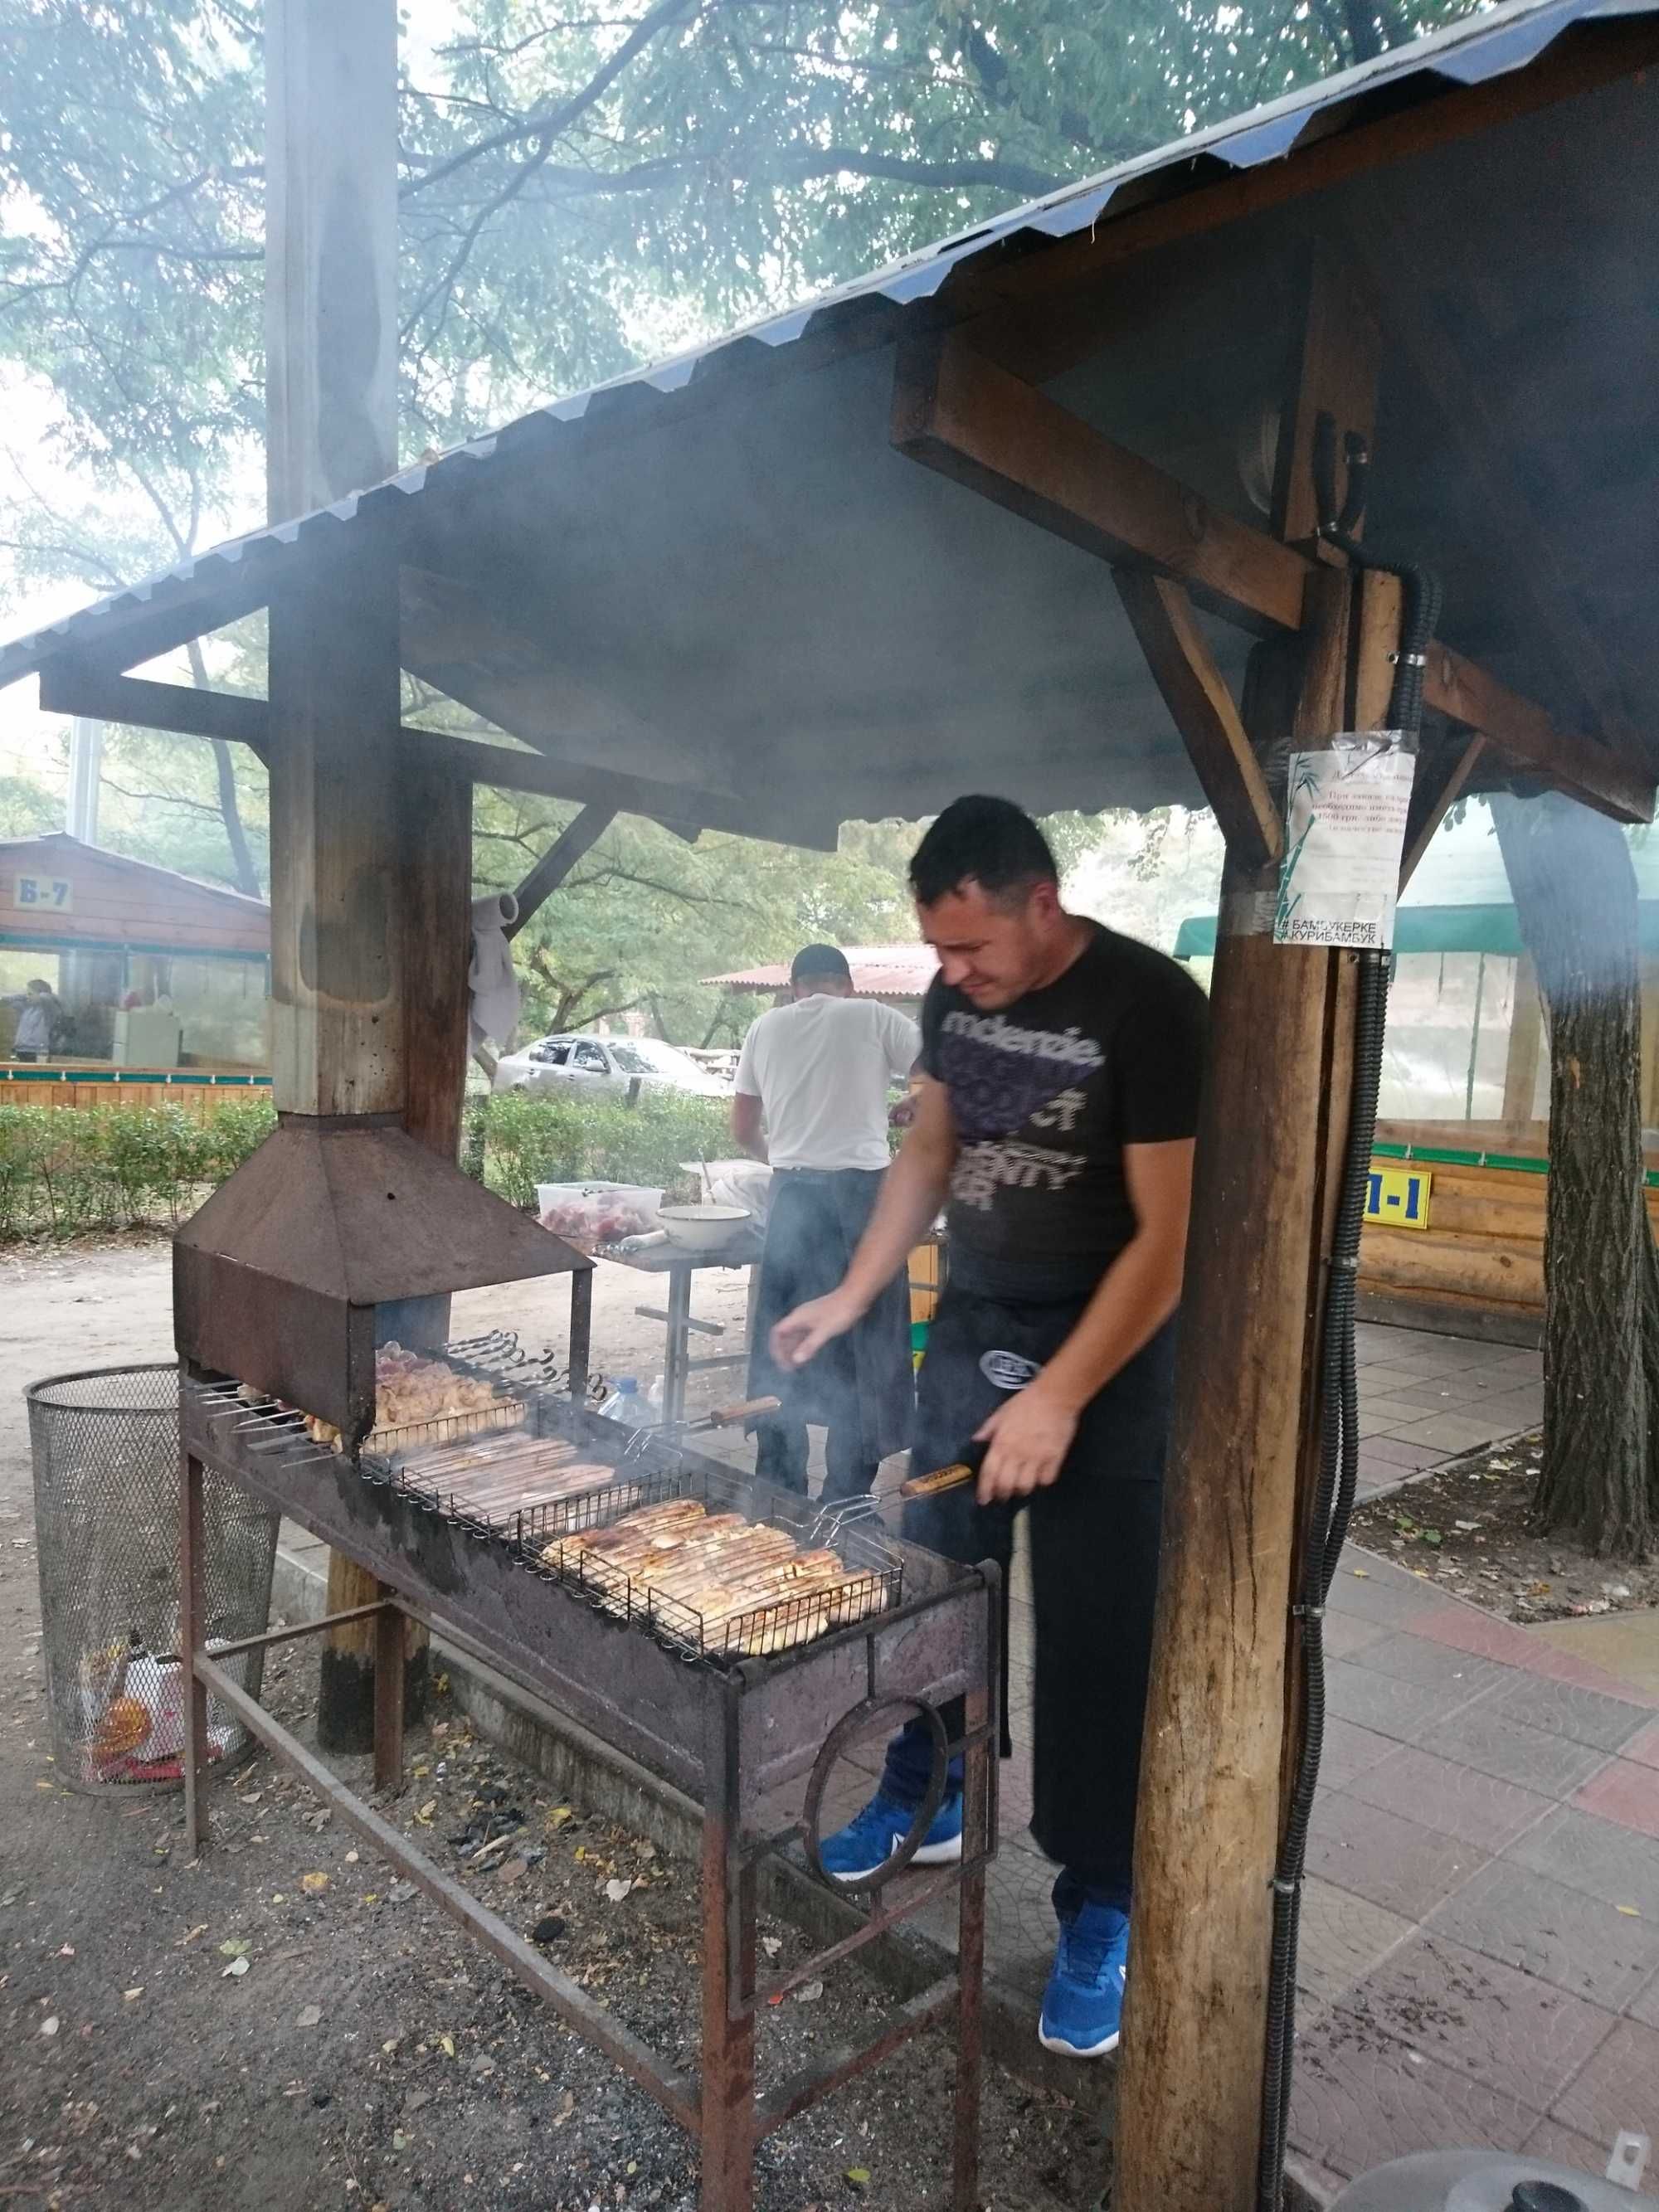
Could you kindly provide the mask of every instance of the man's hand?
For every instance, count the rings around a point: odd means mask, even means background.
[[[989,1443],[978,1480],[977,1498],[981,1504],[1025,1496],[1055,1481],[1075,1436],[1079,1415],[1055,1394],[1044,1391],[1040,1377],[1000,1406],[977,1431],[974,1441]]]
[[[916,1119],[916,1103],[914,1096],[907,1095],[904,1098],[893,1104],[889,1110],[888,1118],[890,1127],[898,1129],[908,1129]]]
[[[768,1340],[772,1358],[781,1369],[789,1370],[805,1365],[825,1344],[848,1331],[860,1319],[860,1307],[838,1291],[799,1306],[774,1327]]]

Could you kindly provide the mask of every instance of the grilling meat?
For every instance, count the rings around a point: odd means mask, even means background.
[[[757,1656],[782,1650],[866,1615],[886,1601],[880,1576],[852,1569],[830,1548],[803,1550],[787,1531],[732,1513],[708,1515],[696,1500],[678,1499],[630,1513],[605,1528],[561,1538],[546,1547],[543,1559],[564,1571],[579,1566],[586,1585],[618,1612],[629,1607],[648,1608],[660,1628],[692,1635],[707,1647]]]

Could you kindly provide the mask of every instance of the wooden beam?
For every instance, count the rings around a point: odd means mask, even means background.
[[[959,335],[919,342],[901,352],[896,374],[891,434],[897,448],[1055,534],[1119,565],[1143,566],[1175,577],[1212,609],[1260,633],[1299,629],[1308,579],[1322,564],[1249,526],[1217,514],[1164,471],[1133,454],[1010,373],[973,355]],[[1500,750],[1581,802],[1624,822],[1653,818],[1655,791],[1653,775],[1611,746],[1558,728],[1547,713],[1449,647],[1436,644],[1425,677],[1428,708],[1481,732]]]
[[[1448,811],[1465,790],[1474,769],[1487,747],[1487,741],[1479,732],[1455,731],[1437,742],[1425,741],[1418,756],[1409,807],[1401,875],[1402,892]]]
[[[958,337],[923,340],[902,349],[896,370],[891,436],[897,449],[1054,533],[1116,564],[1146,565],[1179,579],[1202,604],[1255,631],[1299,628],[1309,562],[1298,553],[1210,507],[1164,471],[1115,441],[1020,379],[977,355]]]
[[[509,939],[521,930],[615,819],[615,810],[590,803],[569,823],[523,878],[514,894],[519,910],[514,921],[504,927],[503,934]]]
[[[1495,748],[1578,801],[1622,823],[1649,822],[1654,818],[1655,784],[1653,775],[1607,744],[1559,728],[1543,708],[1509,690],[1482,667],[1437,642],[1431,647],[1424,686],[1428,708],[1485,735]]]
[[[1316,558],[1336,562],[1344,557],[1317,536],[1320,523],[1336,519],[1318,513],[1316,448],[1328,438],[1339,502],[1346,486],[1343,441],[1351,434],[1363,440],[1368,453],[1374,437],[1381,341],[1376,315],[1347,259],[1340,258],[1318,232],[1305,244],[1300,311],[1293,317],[1294,353],[1287,381],[1288,404],[1281,425],[1273,495],[1272,524],[1274,535]]]
[[[112,673],[97,663],[76,655],[63,654],[42,665],[40,679],[40,702],[42,712],[61,713],[243,744],[264,759],[268,748],[269,707],[266,700]]]
[[[404,724],[398,733],[404,750],[473,783],[586,804],[656,820],[676,835],[692,841],[706,828],[792,842],[813,849],[836,850],[839,821],[828,799],[812,801],[799,822],[789,807],[760,806],[736,793],[720,793],[570,763],[539,751],[520,751]],[[264,700],[108,673],[102,668],[64,654],[52,660],[50,696],[42,669],[42,704],[47,710],[244,744],[263,759],[269,754],[269,705]]]
[[[1282,856],[1282,822],[1230,690],[1198,623],[1188,593],[1180,583],[1148,569],[1119,568],[1113,572],[1117,592],[1228,846],[1247,866],[1263,866]]]

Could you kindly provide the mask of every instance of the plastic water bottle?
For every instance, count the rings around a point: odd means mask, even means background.
[[[630,1427],[643,1425],[646,1408],[639,1393],[637,1378],[630,1376],[615,1377],[611,1389],[601,1402],[598,1409],[601,1416],[617,1420]]]
[[[664,1378],[660,1374],[653,1376],[644,1395],[644,1405],[647,1414],[652,1422],[660,1424],[663,1416],[664,1397]]]

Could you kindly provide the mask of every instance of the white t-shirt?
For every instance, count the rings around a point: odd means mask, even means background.
[[[768,1012],[752,1024],[744,1042],[736,1081],[738,1091],[760,1098],[766,1125],[769,1160],[776,1169],[880,1170],[888,1164],[887,1118],[889,1087],[907,1079],[921,1049],[920,1030],[910,1018],[879,1003],[817,994]]]

